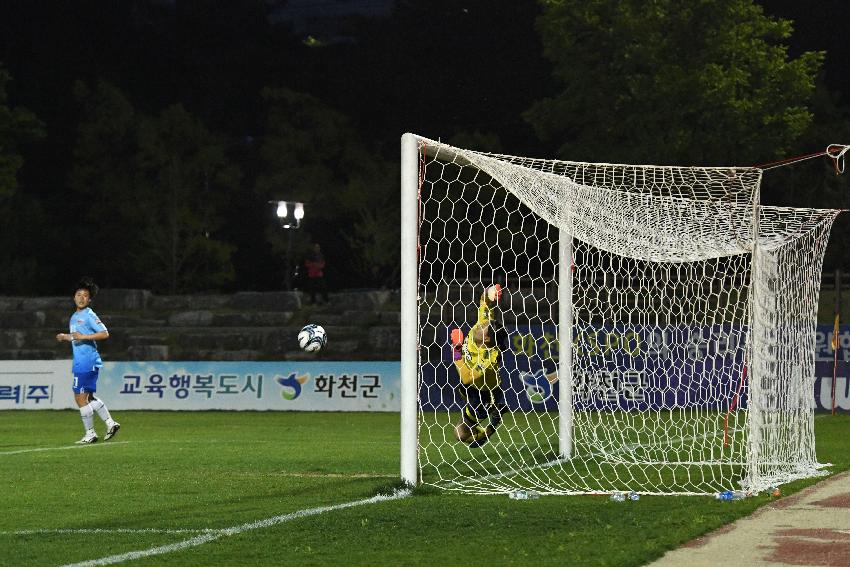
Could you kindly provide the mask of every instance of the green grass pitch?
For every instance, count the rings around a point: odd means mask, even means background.
[[[420,418],[420,456],[423,483],[447,489],[478,493],[506,492],[520,488],[534,490],[545,494],[623,492],[634,490],[644,494],[704,494],[739,488],[737,482],[745,472],[745,437],[742,427],[747,416],[742,412],[734,413],[728,420],[729,430],[724,430],[725,412],[689,409],[675,411],[627,412],[582,411],[574,414],[574,453],[578,459],[562,461],[558,454],[558,415],[554,412],[508,412],[494,441],[481,448],[470,448],[454,441],[454,426],[462,419],[459,413],[427,411]]]
[[[71,411],[40,412],[0,411],[0,476],[4,481],[0,501],[0,565],[63,565],[137,553],[132,565],[430,565],[453,564],[512,565],[641,565],[691,539],[744,516],[772,500],[768,495],[735,502],[719,502],[707,497],[645,497],[637,502],[614,503],[603,496],[553,496],[519,502],[503,496],[464,495],[426,487],[403,499],[367,501],[397,485],[399,424],[397,414],[238,412],[115,412],[123,427],[115,439],[90,446],[72,445],[83,434],[78,414]],[[833,463],[832,473],[850,468],[850,446],[845,442],[850,416],[817,415],[816,422],[819,461]],[[784,487],[785,496],[816,481],[807,479]]]

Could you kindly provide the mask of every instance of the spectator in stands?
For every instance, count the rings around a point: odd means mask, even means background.
[[[322,253],[320,244],[314,243],[310,252],[304,262],[306,270],[306,288],[310,295],[310,304],[316,303],[318,297],[323,304],[328,302],[328,295],[324,272],[326,264],[325,259]]]
[[[71,343],[73,358],[72,370],[73,378],[72,387],[85,429],[85,434],[78,444],[88,444],[97,442],[98,438],[94,428],[93,417],[95,413],[103,420],[107,428],[104,439],[108,440],[116,434],[120,428],[120,424],[113,420],[104,402],[94,396],[100,368],[104,365],[99,354],[96,341],[109,338],[108,330],[90,306],[99,289],[91,278],[82,278],[76,287],[73,298],[76,308],[70,319],[70,333],[60,333],[55,336],[58,342],[66,341]]]

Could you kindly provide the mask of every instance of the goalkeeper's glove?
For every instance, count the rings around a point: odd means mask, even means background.
[[[502,286],[498,283],[487,288],[486,292],[487,300],[490,302],[498,302],[500,298],[502,291]]]
[[[462,331],[458,328],[454,328],[451,332],[450,336],[453,347],[460,347],[464,340],[464,335]]]

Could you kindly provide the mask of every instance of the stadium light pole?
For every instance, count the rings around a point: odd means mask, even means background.
[[[300,228],[301,221],[304,217],[305,212],[304,203],[301,202],[277,200],[279,201],[268,201],[275,206],[275,213],[282,228],[288,231],[286,255],[286,267],[284,285],[286,291],[291,291],[292,287],[292,252],[294,231]]]

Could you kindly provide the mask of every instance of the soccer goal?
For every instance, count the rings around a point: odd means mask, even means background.
[[[525,489],[551,494],[633,491],[643,494],[708,494],[726,490],[755,491],[821,473],[815,452],[813,409],[815,330],[822,261],[832,223],[839,211],[761,206],[759,196],[762,169],[646,166],[570,162],[479,153],[406,133],[402,139],[402,415],[401,476],[409,482],[474,493],[504,493]],[[455,328],[466,334],[476,321],[482,292],[496,282],[504,289],[493,312],[507,330],[508,344],[500,353],[500,419],[484,445],[460,441],[456,430],[470,402],[459,386],[451,334]]]

